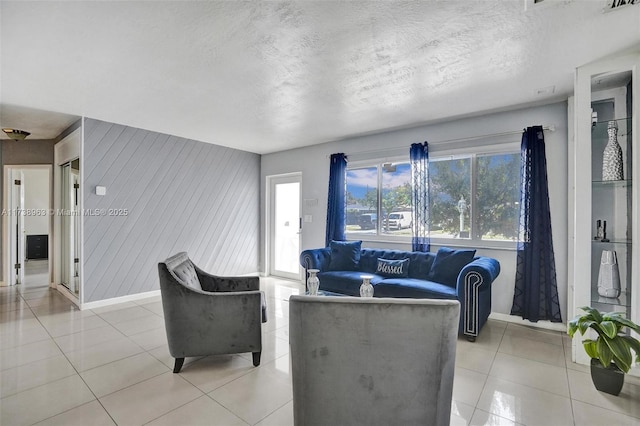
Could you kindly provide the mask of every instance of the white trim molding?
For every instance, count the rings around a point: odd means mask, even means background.
[[[127,302],[145,299],[147,298],[156,297],[161,295],[160,290],[155,290],[148,292],[140,293],[118,297],[96,301],[94,302],[83,303],[80,307],[81,310],[94,309],[118,304],[122,303]]]
[[[535,323],[528,320],[523,319],[520,317],[496,312],[492,312],[489,316],[490,320],[491,319],[507,322],[530,327],[562,332],[567,333],[567,325],[564,323],[554,323],[545,320],[536,322]]]

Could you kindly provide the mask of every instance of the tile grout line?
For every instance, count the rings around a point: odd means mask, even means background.
[[[275,409],[271,412],[257,421],[257,422],[252,425],[253,426],[254,426],[267,418],[282,408],[286,405],[293,401],[293,397],[292,399],[286,402],[282,405]]]
[[[497,346],[492,360],[491,365],[487,374],[487,377],[484,382],[479,394],[478,399],[474,405],[474,410],[471,417],[472,419],[477,410],[481,410],[478,406],[479,403],[488,381],[491,376],[491,371],[495,362],[496,357],[501,344],[504,338],[508,325],[503,329],[500,341]],[[493,415],[495,413],[488,412]]]
[[[567,365],[567,347],[564,343],[564,339],[563,341],[563,351],[565,358],[565,373],[567,381],[568,387],[569,397],[571,409],[571,412],[574,426],[579,426],[577,425],[576,424],[576,410],[574,406],[574,402],[569,375],[569,369]]]
[[[29,308],[34,316],[38,321],[48,335],[51,340],[58,348],[64,357],[75,372],[75,373],[82,382],[93,396],[95,401],[97,401],[102,407],[115,424],[117,424],[111,415],[102,404],[97,397],[93,391],[79,373],[77,369],[70,360],[65,352],[61,348],[55,340],[51,335],[49,331],[40,320],[39,315],[38,317],[29,305]],[[37,421],[36,423],[41,422],[66,412],[77,408],[88,403],[81,404],[58,413],[54,415]],[[72,305],[71,300],[68,304]],[[52,290],[48,287],[50,292]],[[72,377],[71,375],[66,377]]]

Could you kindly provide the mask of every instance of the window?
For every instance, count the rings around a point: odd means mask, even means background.
[[[411,236],[412,217],[411,206],[411,170],[410,165],[407,161],[398,163],[387,163],[349,168],[346,175],[347,197],[347,207],[346,232],[352,234],[378,235],[407,238]]]
[[[462,245],[480,240],[490,245],[494,242],[499,245],[517,239],[519,210],[520,182],[520,154],[514,144],[507,147],[491,148],[496,153],[475,153],[459,155],[443,155],[442,151],[431,153],[429,164],[430,204],[430,230],[432,241],[436,243],[451,244],[454,240]],[[346,175],[347,205],[346,232],[353,238],[379,238],[393,240],[408,241],[412,234],[411,183],[411,168],[408,160],[393,163],[367,164],[359,163],[349,167]]]
[[[519,208],[520,170],[520,153],[500,153],[498,154],[483,154],[455,157],[430,159],[429,170],[430,174],[431,224],[431,238],[436,239],[460,239],[506,241],[515,241],[517,236]]]

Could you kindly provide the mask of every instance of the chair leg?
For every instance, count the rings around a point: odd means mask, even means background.
[[[173,372],[174,373],[179,373],[184,363],[185,358],[176,358],[175,361]]]
[[[253,365],[257,367],[258,366],[260,365],[261,352],[254,352],[252,353],[253,359]]]

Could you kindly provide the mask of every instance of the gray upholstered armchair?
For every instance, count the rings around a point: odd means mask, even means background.
[[[254,366],[259,366],[262,346],[261,339],[261,323],[266,321],[266,306],[264,302],[264,295],[259,289],[259,277],[218,277],[207,273],[198,268],[188,257],[187,253],[181,252],[158,264],[159,276],[165,324],[170,354],[175,358],[174,373],[178,373],[182,367],[185,357],[252,352]]]
[[[295,425],[449,425],[451,408],[460,303],[454,300],[338,297],[324,296],[290,296],[290,334],[294,421]]]

